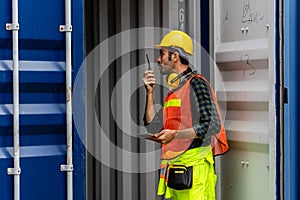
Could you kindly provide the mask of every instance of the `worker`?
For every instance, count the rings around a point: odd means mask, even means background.
[[[144,119],[144,123],[148,131],[154,134],[149,139],[162,144],[162,151],[160,167],[160,174],[157,195],[165,195],[165,198],[175,200],[215,200],[215,189],[217,177],[214,170],[214,160],[213,155],[221,154],[225,153],[228,149],[225,130],[222,121],[216,98],[212,88],[207,80],[199,74],[189,62],[189,57],[193,56],[193,42],[190,36],[181,31],[173,30],[166,34],[161,41],[159,45],[154,45],[160,52],[157,61],[161,75],[166,76],[166,81],[170,90],[165,99],[161,110],[156,111],[155,107],[154,94],[156,83],[156,78],[152,70],[145,71],[142,79],[146,90],[146,102]]]

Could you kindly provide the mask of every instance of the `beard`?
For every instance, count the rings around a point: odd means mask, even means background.
[[[159,68],[161,75],[168,75],[173,72],[173,68],[167,65],[163,64],[159,64]]]

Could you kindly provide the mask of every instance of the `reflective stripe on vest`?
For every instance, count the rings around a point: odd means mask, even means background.
[[[164,108],[173,107],[180,107],[181,105],[181,99],[172,99],[164,103]]]

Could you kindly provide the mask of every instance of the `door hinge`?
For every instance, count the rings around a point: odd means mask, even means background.
[[[284,86],[282,92],[282,96],[283,100],[282,98],[284,104],[287,104],[288,102],[288,89],[285,87]]]

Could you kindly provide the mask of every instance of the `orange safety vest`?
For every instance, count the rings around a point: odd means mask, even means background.
[[[197,77],[203,80],[209,85],[212,97],[215,104],[220,121],[221,127],[220,132],[215,134],[211,138],[211,143],[213,154],[214,156],[218,155],[223,154],[228,151],[228,146],[225,129],[222,120],[218,104],[213,90],[211,86],[207,80],[199,74],[195,74],[181,87],[175,91],[171,91],[166,97],[164,103],[163,119],[164,123],[164,129],[179,130],[187,129],[192,127],[192,118],[190,100],[190,82],[193,77]],[[174,138],[171,142],[162,145],[162,154],[161,159],[172,159],[180,155],[186,151],[190,146],[194,138]]]

